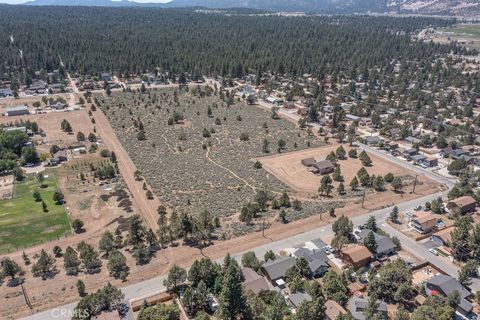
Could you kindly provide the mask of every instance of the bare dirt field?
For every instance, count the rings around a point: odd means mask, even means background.
[[[303,150],[284,154],[258,158],[262,164],[264,169],[272,174],[298,192],[311,196],[317,195],[322,176],[311,173],[301,162],[302,159],[311,158],[325,158],[331,151],[335,151],[338,146],[337,143],[323,147]],[[372,154],[369,155],[374,165],[366,168],[369,175],[384,175],[390,172],[395,176],[399,176],[406,186],[403,191],[409,191],[408,186],[412,184],[415,176],[413,172]],[[347,158],[349,159],[337,161],[341,169],[341,173],[344,178],[344,183],[347,189],[350,182],[356,175],[359,169],[363,167],[361,161],[357,158]],[[419,177],[417,182],[416,193],[423,195],[429,194],[437,190],[440,184],[424,177]],[[386,198],[394,199],[400,197],[400,194],[396,194],[391,190],[376,193],[382,201]],[[351,148],[344,144],[344,149],[348,152]],[[333,185],[338,188],[339,182],[334,181]]]
[[[15,106],[27,105],[31,107],[32,107],[33,103],[36,102],[40,102],[44,107],[44,103],[42,101],[42,97],[44,96],[24,96],[26,97],[21,97],[17,99],[15,98],[1,98],[0,101],[0,113],[4,113],[4,110],[1,108],[5,108]],[[62,98],[68,101],[69,94],[65,93],[63,94],[54,94],[46,96],[48,98]]]
[[[28,120],[37,122],[40,129],[43,129],[45,133],[45,137],[35,136],[34,139],[40,152],[44,152],[48,151],[51,145],[56,144],[60,146],[68,146],[77,143],[76,134],[78,131],[82,131],[87,137],[90,132],[93,132],[94,125],[89,118],[87,113],[83,110],[76,110],[78,111],[58,112],[51,112],[43,114],[35,114],[10,117],[0,116],[0,124],[9,125],[21,125],[21,120],[26,121]],[[61,123],[63,119],[67,120],[71,125],[73,130],[73,134],[67,134],[61,130]]]
[[[13,175],[4,175],[0,176],[0,200],[5,199],[10,199],[12,195],[14,178]]]

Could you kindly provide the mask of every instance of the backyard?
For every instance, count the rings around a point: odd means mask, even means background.
[[[0,201],[0,252],[4,253],[10,251],[19,249],[63,236],[70,233],[70,227],[68,218],[63,205],[57,205],[53,199],[53,196],[57,188],[56,176],[51,172],[46,172],[43,189],[33,175],[27,176],[23,182],[16,183],[14,187],[14,195],[12,199]],[[38,189],[42,200],[45,202],[48,212],[44,212],[42,201],[35,201],[33,194]]]

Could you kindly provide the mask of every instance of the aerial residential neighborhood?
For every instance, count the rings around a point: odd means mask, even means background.
[[[101,0],[91,3],[35,0],[28,4],[0,4],[0,283],[0,319],[257,320],[396,320],[477,319],[480,312],[480,29],[477,3],[437,1],[442,10],[429,3],[376,1],[325,2],[321,7],[295,1],[260,3],[211,3],[173,0],[167,4]]]

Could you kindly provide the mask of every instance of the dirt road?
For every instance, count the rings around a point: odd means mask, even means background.
[[[111,151],[115,152],[117,158],[119,170],[130,190],[134,202],[139,211],[140,215],[148,226],[154,230],[157,230],[157,209],[160,203],[157,197],[152,200],[147,199],[146,194],[146,190],[143,189],[143,181],[137,181],[134,176],[134,174],[137,169],[126,150],[122,146],[108,120],[104,113],[98,109],[92,114],[95,119],[97,133],[99,134],[107,148]],[[148,189],[153,190],[148,186],[147,184]]]

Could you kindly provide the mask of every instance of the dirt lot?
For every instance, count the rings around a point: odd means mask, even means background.
[[[332,144],[324,147],[303,150],[284,154],[258,158],[262,164],[263,168],[301,194],[307,197],[315,197],[318,193],[318,189],[322,176],[311,173],[308,168],[301,164],[301,160],[312,157],[317,158],[325,158],[331,151],[335,151],[338,146],[337,144]],[[387,186],[387,191],[381,192],[374,192],[369,190],[369,200],[372,200],[379,205],[383,203],[388,204],[399,201],[405,201],[412,196],[409,192],[411,190],[415,175],[414,173],[391,162],[385,160],[370,153],[369,155],[374,165],[366,168],[370,175],[384,175],[389,172],[401,178],[405,186],[403,190],[403,194],[393,192],[391,187]],[[344,184],[348,190],[348,185],[362,165],[361,161],[357,158],[347,158],[349,159],[339,161],[341,172],[344,178]],[[439,189],[440,184],[423,176],[419,176],[417,182],[416,190],[417,196],[429,194]],[[346,151],[350,150],[349,146],[343,145]],[[339,183],[334,181],[333,186],[337,187]]]
[[[17,122],[30,120],[38,123],[40,129],[43,129],[45,133],[45,137],[35,136],[34,139],[38,145],[37,147],[41,153],[48,151],[51,145],[56,144],[60,146],[66,146],[77,143],[76,134],[78,131],[82,131],[86,136],[93,131],[94,126],[89,118],[87,113],[83,110],[77,110],[79,111],[59,112],[51,112],[44,114],[35,114],[10,117],[0,116],[0,124],[13,125]],[[61,130],[61,123],[64,118],[71,124],[74,133],[68,134]]]
[[[10,199],[12,195],[14,178],[13,175],[4,175],[0,176],[0,200],[5,199]]]
[[[44,103],[42,101],[42,97],[44,96],[28,96],[26,97],[21,97],[17,99],[13,98],[1,98],[0,101],[0,113],[4,113],[4,110],[1,108],[5,108],[13,106],[27,105],[31,107],[32,107],[33,103],[36,102],[40,102],[44,107]],[[68,101],[69,94],[55,94],[46,96],[48,98],[60,98],[60,97]]]

